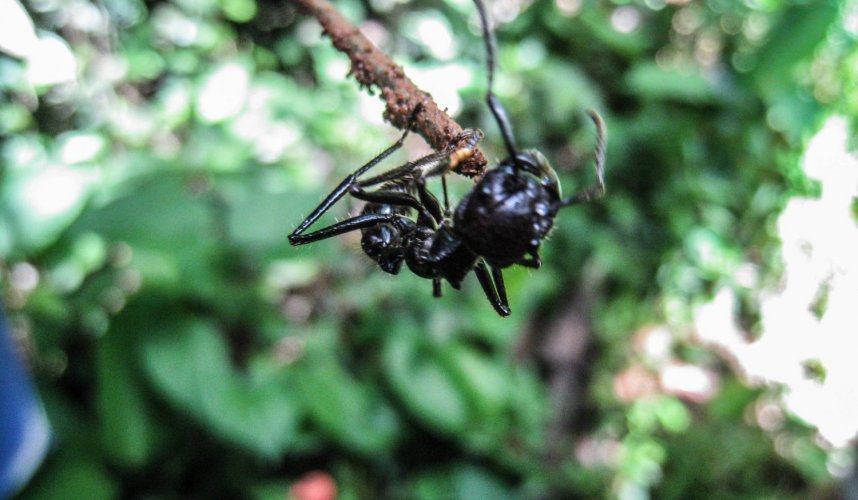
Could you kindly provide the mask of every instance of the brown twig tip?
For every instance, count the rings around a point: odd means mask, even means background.
[[[361,85],[371,89],[376,86],[387,106],[383,117],[398,128],[405,129],[415,108],[422,106],[414,121],[414,129],[436,150],[442,150],[463,135],[463,128],[453,119],[438,107],[431,95],[421,90],[405,75],[404,71],[379,49],[355,26],[348,20],[327,0],[294,0],[319,21],[325,34],[330,37],[335,48],[348,56],[351,62],[351,73]],[[472,156],[454,169],[457,173],[472,177],[482,174],[486,167],[486,160],[480,149],[475,149]]]

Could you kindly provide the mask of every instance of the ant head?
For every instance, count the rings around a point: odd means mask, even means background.
[[[389,224],[382,224],[365,230],[361,242],[362,249],[367,255],[376,260],[382,270],[391,274],[398,274],[404,260],[403,243],[399,229]]]
[[[530,149],[518,152],[515,163],[526,170],[538,176],[546,167],[550,168],[549,163],[542,153],[534,149]]]
[[[542,186],[549,191],[549,195],[555,198],[559,198],[561,194],[560,184],[556,174],[549,162],[542,153],[534,149],[519,151],[514,158],[507,158],[500,164],[498,168],[502,168],[515,173],[519,177],[526,177],[517,174],[525,172],[537,178]]]

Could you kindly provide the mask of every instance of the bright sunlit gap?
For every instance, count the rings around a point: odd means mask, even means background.
[[[432,11],[428,12],[421,12],[417,19],[410,20],[405,27],[413,29],[413,36],[422,43],[427,50],[432,54],[433,58],[440,60],[451,60],[456,54],[456,46],[450,26],[446,19],[436,12]]]
[[[637,29],[642,21],[640,12],[636,7],[630,6],[623,6],[614,10],[611,16],[611,24],[618,32],[626,34],[630,33]]]
[[[822,195],[817,199],[793,198],[780,216],[777,227],[782,241],[783,276],[780,288],[768,290],[761,298],[761,328],[758,340],[749,343],[736,321],[734,312],[736,299],[730,289],[722,289],[715,299],[698,310],[696,325],[700,338],[725,350],[750,381],[766,384],[778,384],[784,387],[784,402],[788,410],[818,429],[821,436],[834,447],[846,446],[858,433],[858,401],[855,397],[854,383],[858,378],[858,365],[854,361],[855,334],[858,323],[858,234],[851,207],[858,192],[858,160],[848,152],[848,126],[845,118],[831,117],[810,143],[803,160],[803,168],[808,177],[819,181]]]
[[[26,76],[30,84],[38,86],[57,84],[74,80],[78,69],[76,60],[65,40],[53,34],[37,36],[33,23],[23,6],[16,0],[0,0],[0,51],[26,61]]]
[[[462,107],[462,102],[459,92],[464,88],[471,84],[474,75],[470,68],[462,64],[452,63],[442,66],[427,68],[412,66],[406,66],[405,71],[410,76],[417,86],[432,95],[439,107],[452,116],[456,115]]]
[[[237,115],[244,105],[250,85],[250,76],[247,69],[238,63],[227,63],[216,69],[206,80],[198,96],[197,103],[197,110],[202,120],[210,122],[218,122]]]
[[[89,186],[97,179],[93,173],[62,166],[52,166],[44,169],[38,173],[28,178],[21,190],[24,203],[35,217],[43,219],[48,219],[65,214],[79,204],[88,191]]]

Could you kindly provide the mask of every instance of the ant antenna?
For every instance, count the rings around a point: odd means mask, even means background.
[[[606,128],[603,119],[596,111],[591,109],[586,111],[593,123],[596,129],[596,138],[594,166],[596,177],[596,184],[587,189],[559,201],[558,207],[564,207],[579,203],[591,201],[600,198],[605,194],[606,190],[604,182],[604,171],[606,160]]]
[[[594,110],[590,109],[586,112],[595,125],[596,131],[596,136],[594,168],[596,173],[598,187],[603,195],[605,191],[604,180],[604,169],[606,161],[606,150],[607,136],[605,124],[601,116]]]
[[[493,92],[493,85],[496,54],[496,42],[492,31],[489,26],[489,21],[485,6],[482,0],[474,0],[480,17],[482,32],[487,55],[488,87],[486,99],[489,107],[500,128],[509,157],[513,160],[518,168],[517,151],[512,132],[512,128],[508,117],[497,97]]]

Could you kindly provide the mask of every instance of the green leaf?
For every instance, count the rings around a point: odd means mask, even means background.
[[[250,21],[257,13],[257,6],[255,0],[221,0],[222,9],[226,17],[233,21],[242,23]]]
[[[132,181],[125,186],[126,192],[108,204],[98,209],[91,210],[82,216],[71,230],[75,232],[96,232],[112,240],[124,241],[133,246],[141,246],[160,249],[173,249],[183,252],[198,248],[202,240],[212,239],[214,226],[211,214],[200,198],[193,199],[188,184],[187,176],[166,172]]]
[[[114,331],[106,336],[98,345],[96,362],[97,386],[96,399],[100,415],[100,428],[103,445],[107,453],[126,466],[140,466],[147,461],[158,444],[159,432],[146,400],[145,393],[140,383],[135,351],[138,346],[130,336]]]
[[[313,349],[309,348],[306,356],[296,368],[296,387],[300,394],[310,416],[321,429],[341,444],[359,453],[371,455],[390,450],[399,436],[400,428],[394,412],[380,397],[366,386],[359,383],[340,367],[330,355],[330,350]]]
[[[402,334],[387,340],[383,354],[384,367],[389,381],[394,391],[402,402],[417,419],[434,428],[449,434],[463,433],[471,419],[466,397],[461,388],[455,381],[455,376],[443,367],[439,360],[419,351],[416,344],[416,337]]]
[[[457,464],[448,470],[436,471],[418,477],[415,483],[413,498],[420,500],[437,500],[502,499],[513,498],[512,492],[495,476],[485,469],[468,464]]]
[[[71,235],[95,233],[110,243],[123,242],[129,246],[132,267],[140,272],[144,286],[155,287],[178,293],[189,292],[215,300],[223,295],[219,258],[225,250],[219,234],[212,202],[203,195],[194,196],[190,186],[191,178],[174,172],[161,172],[160,174],[136,179],[127,183],[124,193],[102,207],[86,212],[70,229]]]
[[[626,77],[626,82],[629,92],[648,99],[684,102],[696,104],[710,103],[718,100],[715,87],[701,74],[697,68],[675,69],[666,69],[650,62],[636,63]]]
[[[0,231],[0,251],[16,250],[33,252],[52,244],[74,221],[82,212],[97,176],[91,168],[84,166],[48,165],[10,165],[19,168],[6,170],[5,166],[0,166],[0,209],[0,222],[4,226]],[[12,145],[20,145],[22,149],[30,147],[26,138],[20,138]],[[7,238],[11,239],[10,243],[2,242]]]
[[[758,86],[769,96],[794,84],[795,80],[790,75],[796,64],[811,55],[825,38],[839,13],[839,3],[835,0],[811,0],[813,1],[795,3],[786,10],[778,22],[772,29],[768,41],[756,53],[757,64],[752,75]]]
[[[175,405],[197,419],[217,435],[269,457],[276,456],[299,438],[297,429],[300,413],[288,385],[289,378],[277,377],[260,380],[250,380],[233,370],[221,333],[212,323],[203,320],[183,319],[164,325],[166,331],[152,332],[144,348],[144,362],[147,375],[162,394]]]
[[[226,222],[230,237],[236,244],[252,249],[283,254],[288,247],[288,236],[301,220],[303,213],[309,211],[321,198],[323,194],[314,192],[310,194],[296,191],[290,184],[294,181],[278,173],[266,173],[266,175],[248,175],[237,181],[219,181],[218,186],[224,193],[229,209]],[[314,254],[325,250],[327,245],[315,248]],[[321,228],[328,219],[323,219],[313,229]],[[288,186],[288,188],[274,190],[271,186]],[[342,203],[341,210],[345,209],[347,203]]]
[[[658,419],[662,427],[669,432],[679,433],[687,430],[691,422],[691,416],[688,410],[680,400],[672,397],[665,397],[660,400],[656,409]]]
[[[445,361],[451,373],[455,375],[458,383],[464,390],[474,405],[481,413],[490,414],[500,413],[507,405],[509,398],[509,382],[502,371],[502,366],[490,359],[465,346],[454,344],[448,349]]]
[[[73,453],[65,453],[54,459],[39,476],[39,480],[23,493],[20,497],[42,500],[63,500],[72,498],[103,499],[119,498],[119,486],[108,474],[101,464],[84,459]]]

